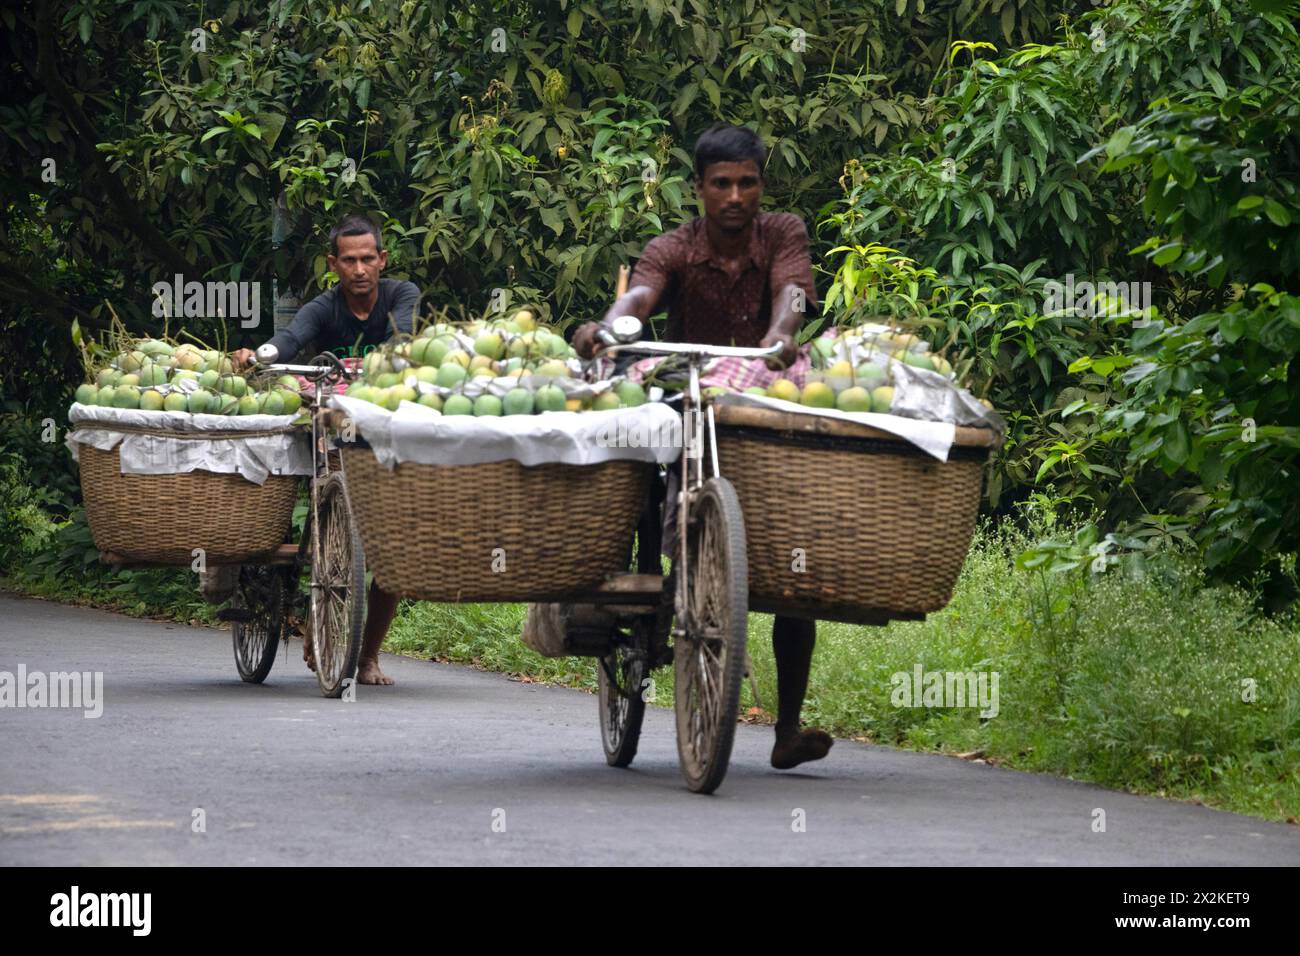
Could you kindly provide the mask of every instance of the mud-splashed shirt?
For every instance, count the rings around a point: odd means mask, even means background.
[[[804,315],[812,315],[817,302],[806,228],[801,218],[791,213],[759,213],[752,224],[747,249],[728,269],[710,243],[704,218],[696,218],[650,241],[633,271],[629,286],[647,286],[656,292],[651,314],[668,311],[664,340],[756,348],[771,326],[773,299],[790,283],[804,290]]]

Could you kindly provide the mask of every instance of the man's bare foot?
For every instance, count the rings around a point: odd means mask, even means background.
[[[359,662],[356,679],[358,684],[377,685],[394,685],[395,681],[381,671],[377,660]]]
[[[809,728],[799,732],[778,737],[773,749],[771,759],[772,766],[777,769],[790,769],[804,762],[821,759],[827,755],[833,743],[833,738],[827,733],[819,729]]]
[[[310,632],[304,633],[303,648],[303,659],[310,671],[315,672],[316,668],[314,654],[313,644]]]

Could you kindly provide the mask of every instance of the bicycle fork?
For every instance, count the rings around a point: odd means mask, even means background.
[[[688,624],[693,625],[693,609],[689,606],[687,587],[690,572],[687,542],[691,508],[705,481],[705,445],[708,449],[713,478],[720,474],[716,447],[714,413],[711,405],[702,411],[702,398],[699,379],[699,366],[694,362],[690,362],[687,398],[683,411],[683,438],[684,452],[679,460],[681,468],[677,515],[677,564],[674,568],[676,581],[674,598],[676,615],[674,636],[684,636]]]

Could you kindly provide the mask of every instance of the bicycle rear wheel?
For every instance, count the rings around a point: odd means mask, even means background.
[[[237,670],[243,682],[262,683],[272,668],[282,634],[284,616],[285,580],[279,569],[264,565],[242,565],[239,571],[239,580],[234,593],[230,609],[224,613],[231,622],[232,640]]]

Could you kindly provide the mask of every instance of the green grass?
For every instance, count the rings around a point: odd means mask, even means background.
[[[135,570],[111,571],[101,566],[91,566],[80,577],[68,578],[26,574],[0,575],[0,591],[6,590],[70,604],[89,606],[134,616],[168,620],[197,625],[216,625],[216,608],[203,601],[198,592],[198,578],[194,573],[178,569]]]

